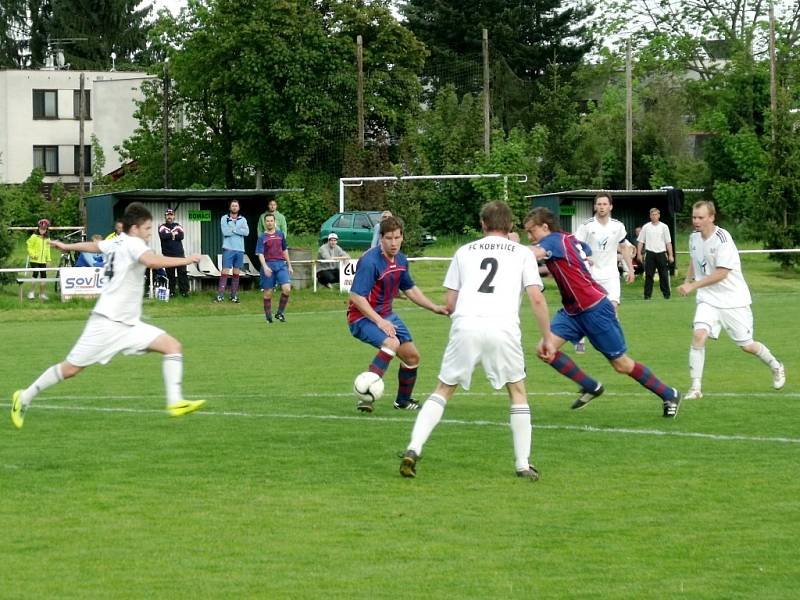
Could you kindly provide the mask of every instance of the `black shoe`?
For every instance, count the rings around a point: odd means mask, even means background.
[[[281,312],[277,312],[275,315],[275,319],[279,321],[284,322],[286,321],[284,314]]]
[[[604,393],[604,388],[601,383],[598,383],[597,387],[594,391],[586,390],[582,390],[580,396],[571,404],[571,409],[576,410],[581,409],[594,399],[598,397]]]
[[[522,478],[526,478],[533,482],[538,481],[540,476],[539,473],[533,465],[529,465],[527,469],[520,470],[516,471],[516,476]]]
[[[221,295],[217,295],[215,299],[214,300],[215,303],[220,303],[224,302],[224,297]]]
[[[407,402],[401,405],[396,399],[393,404],[395,409],[406,410],[414,411],[420,409],[420,405],[415,399],[411,399]]]
[[[266,320],[268,323],[272,323],[273,321],[273,317],[271,313],[266,313],[265,316]]]
[[[237,304],[240,303],[238,296],[231,296],[230,301]]]
[[[358,399],[356,405],[356,407],[359,412],[366,413],[372,413],[374,410],[374,400],[366,399]]]
[[[400,469],[400,473],[403,477],[410,478],[414,478],[416,475],[416,464],[420,457],[412,450],[408,450],[403,454]]]
[[[668,418],[676,418],[677,416],[681,400],[681,396],[679,392],[673,387],[674,399],[671,401],[663,401],[663,417]]]

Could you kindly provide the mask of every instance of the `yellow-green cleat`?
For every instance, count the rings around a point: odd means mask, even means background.
[[[194,401],[188,400],[183,400],[167,407],[169,414],[174,417],[182,416],[194,412],[206,404],[206,400],[198,400]]]
[[[12,424],[18,429],[22,429],[24,423],[25,413],[27,409],[23,404],[21,398],[21,394],[23,390],[17,390],[12,394],[11,415]]]

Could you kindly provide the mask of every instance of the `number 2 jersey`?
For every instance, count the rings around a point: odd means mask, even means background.
[[[530,248],[499,236],[489,236],[464,245],[457,250],[445,276],[444,287],[459,292],[452,317],[502,318],[518,324],[521,291],[531,285],[543,287],[536,260]]]
[[[729,269],[728,275],[718,283],[697,289],[696,299],[698,303],[706,303],[717,308],[737,308],[751,305],[751,297],[748,286],[744,279],[738,250],[729,233],[720,227],[716,227],[709,239],[704,240],[700,232],[695,232],[690,235],[689,240],[690,255],[693,267],[695,280],[701,280],[710,275],[718,268]]]
[[[593,307],[606,298],[606,290],[593,279],[586,262],[587,254],[591,254],[591,249],[572,235],[562,232],[552,232],[537,244],[546,252],[546,266],[553,277],[559,289],[564,309],[568,315],[576,315]]]
[[[122,233],[112,239],[99,241],[98,246],[106,257],[105,280],[99,297],[92,312],[104,316],[108,319],[130,325],[134,325],[141,320],[145,265],[139,262],[139,258],[150,249],[142,239]]]

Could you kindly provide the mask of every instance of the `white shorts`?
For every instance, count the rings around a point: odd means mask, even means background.
[[[116,355],[120,353],[128,355],[144,353],[154,340],[165,332],[157,327],[140,321],[133,325],[129,325],[114,321],[100,315],[92,314],[89,318],[81,336],[67,356],[66,361],[75,366],[86,367],[97,363],[106,364]]]
[[[616,304],[620,304],[621,291],[620,278],[618,274],[614,277],[604,278],[595,278],[595,281],[603,287],[606,291],[608,299]]]
[[[525,364],[521,341],[521,333],[518,325],[508,323],[504,320],[474,319],[461,317],[453,321],[447,346],[445,350],[438,378],[445,385],[460,385],[467,391],[470,387],[472,374],[477,364],[481,364],[493,389],[500,389],[508,383],[514,383],[525,379]]]
[[[750,306],[731,308],[718,308],[702,302],[697,305],[694,320],[694,330],[702,329],[707,331],[712,339],[717,339],[722,328],[738,346],[745,346],[753,341],[753,316]]]

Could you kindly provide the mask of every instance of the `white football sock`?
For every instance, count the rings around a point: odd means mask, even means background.
[[[421,456],[423,446],[442,417],[446,406],[446,400],[441,396],[435,393],[430,395],[419,410],[412,432],[411,440],[407,449],[413,451],[419,456]]]
[[[33,399],[42,391],[64,380],[60,363],[58,363],[45,370],[30,386],[21,393],[21,401],[26,407],[30,405]]]
[[[510,428],[512,432],[516,470],[524,470],[528,468],[530,464],[530,456],[532,436],[531,419],[531,412],[528,404],[512,404],[510,408]]]
[[[183,359],[182,354],[165,354],[162,361],[162,370],[166,393],[168,407],[176,404],[183,400],[181,387],[182,383],[183,365]]]
[[[692,380],[692,389],[701,389],[701,382],[704,369],[705,351],[705,347],[697,348],[691,346],[689,353],[689,373]]]
[[[763,343],[759,343],[760,349],[755,355],[760,359],[772,369],[778,368],[780,366],[780,362],[775,358],[767,347]]]

